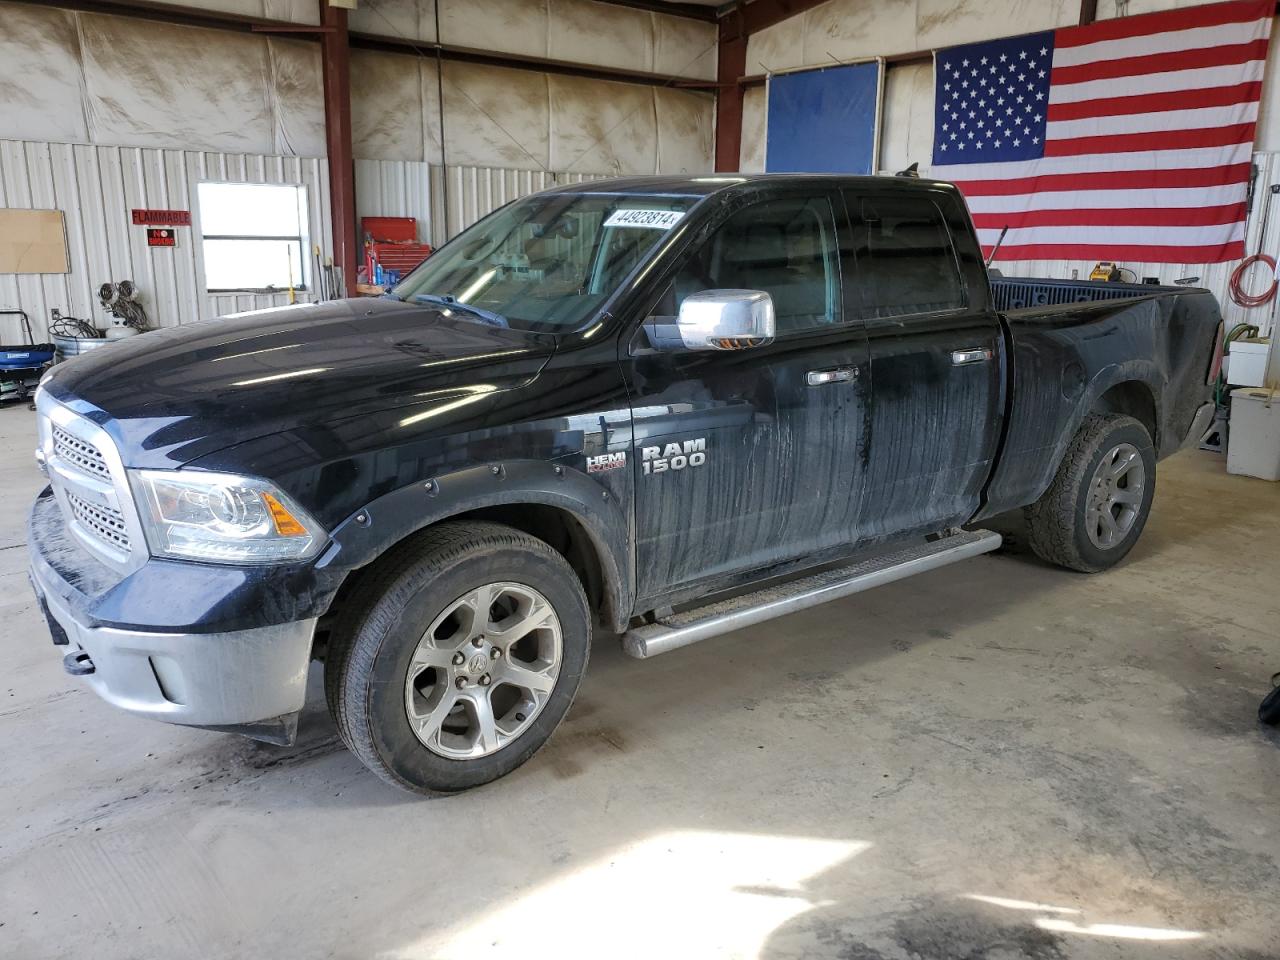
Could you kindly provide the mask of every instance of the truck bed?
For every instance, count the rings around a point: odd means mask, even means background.
[[[1069,304],[1129,299],[1157,294],[1187,292],[1197,288],[1180,286],[1124,283],[1108,281],[1070,280],[1033,278],[992,277],[991,282],[994,309],[1002,313],[1022,313]]]
[[[1122,412],[1134,416],[1149,429],[1159,458],[1175,452],[1187,440],[1195,418],[1211,396],[1210,377],[1215,339],[1222,318],[1211,292],[1195,287],[992,277],[993,300],[1004,323],[1009,350],[1011,398],[1004,445],[987,492],[986,516],[1032,502],[1047,488],[1071,438],[1090,411]]]

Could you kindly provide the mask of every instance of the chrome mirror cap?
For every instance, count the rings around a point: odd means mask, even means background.
[[[677,323],[680,339],[686,348],[692,350],[739,350],[766,344],[774,338],[776,323],[774,306],[770,295],[764,291],[733,289],[712,289],[689,295],[681,302]]]

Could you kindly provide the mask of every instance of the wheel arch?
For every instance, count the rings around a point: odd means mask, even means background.
[[[1139,360],[1105,366],[1071,395],[1069,413],[1064,419],[1052,444],[1031,463],[1023,463],[1012,473],[1014,496],[1007,489],[1002,492],[997,505],[989,505],[977,514],[977,518],[993,516],[1005,510],[1035,502],[1047,491],[1077,432],[1090,414],[1123,413],[1133,416],[1147,427],[1157,451],[1163,431],[1161,425],[1160,386],[1163,382],[1154,363]],[[1015,393],[1013,403],[1018,403],[1021,398]],[[1013,455],[1026,457],[1026,450]]]
[[[1095,397],[1089,409],[1089,413],[1105,414],[1112,413],[1129,415],[1138,421],[1147,429],[1156,450],[1160,449],[1160,425],[1155,391],[1144,379],[1127,379],[1113,383]]]
[[[1146,361],[1136,360],[1105,367],[1092,378],[1083,392],[1067,427],[1058,439],[1052,465],[1036,492],[1037,498],[1047,490],[1073,439],[1090,414],[1122,413],[1132,416],[1144,425],[1151,436],[1155,449],[1159,451],[1159,436],[1160,410],[1158,401],[1159,391],[1152,385],[1159,382],[1155,364]]]
[[[347,570],[327,612],[332,614],[356,591],[362,572],[399,548],[418,532],[443,522],[473,519],[502,523],[542,540],[562,555],[581,579],[596,618],[610,629],[621,632],[629,621],[635,596],[628,516],[615,493],[575,469],[543,461],[509,461],[464,469],[411,484],[377,498],[347,518],[331,534],[332,543],[316,566]]]

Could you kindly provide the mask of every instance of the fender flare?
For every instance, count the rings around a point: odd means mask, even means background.
[[[420,480],[378,497],[343,520],[330,534],[331,543],[315,564],[317,569],[337,572],[366,566],[413,533],[468,511],[486,507],[517,504],[538,504],[560,509],[572,516],[589,536],[601,567],[606,622],[619,631],[625,629],[634,605],[635,589],[629,517],[617,495],[579,470],[550,461],[516,460],[477,465]]]

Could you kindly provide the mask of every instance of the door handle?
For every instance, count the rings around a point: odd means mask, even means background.
[[[831,383],[848,382],[855,380],[858,376],[858,367],[847,367],[822,370],[810,370],[806,375],[807,384],[811,386],[818,386]]]
[[[963,365],[988,361],[993,358],[993,351],[988,348],[966,348],[952,351],[951,358],[953,365]]]

